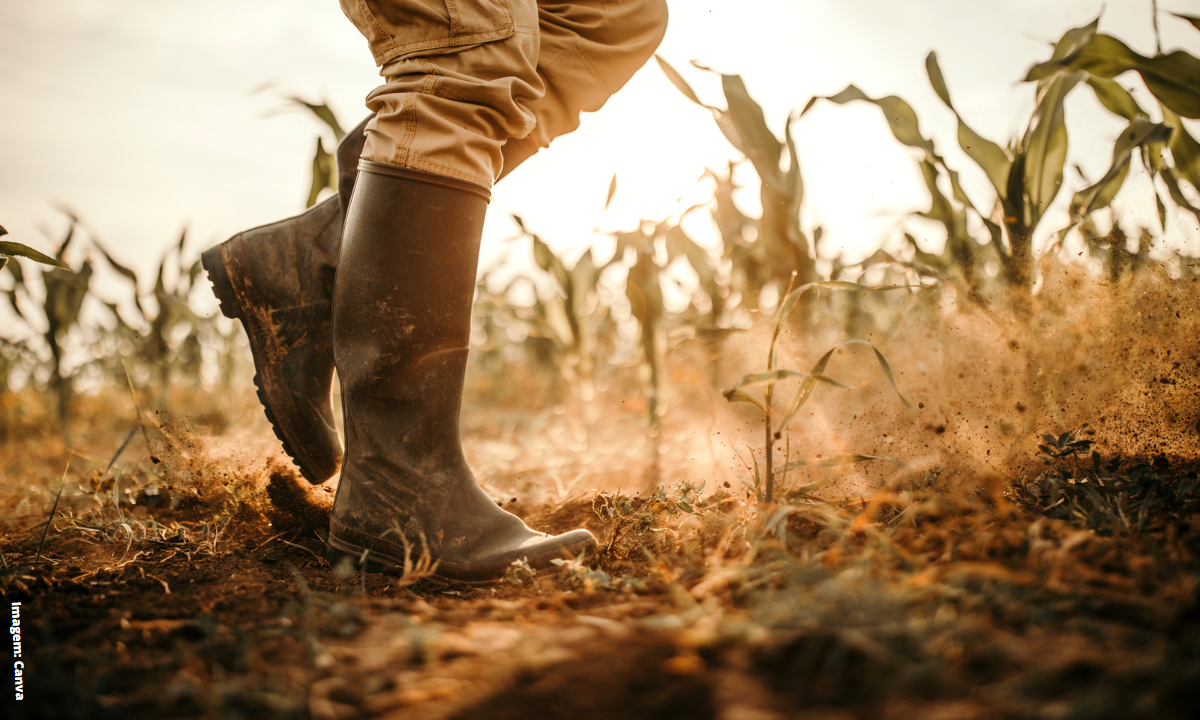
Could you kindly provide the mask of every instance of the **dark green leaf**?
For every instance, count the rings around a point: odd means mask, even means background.
[[[1025,161],[1024,170],[1025,189],[1030,205],[1030,229],[1036,225],[1057,194],[1062,183],[1064,166],[1068,148],[1068,141],[1063,104],[1066,96],[1083,77],[1082,72],[1054,76],[1039,93],[1034,113],[1022,143],[1022,148]]]
[[[1179,177],[1188,181],[1200,191],[1200,143],[1188,132],[1179,116],[1164,105],[1160,104],[1163,114],[1164,124],[1171,126],[1173,130],[1167,146],[1171,153],[1175,168]]]
[[[1169,13],[1172,15],[1189,23],[1198,30],[1200,30],[1200,17],[1180,14],[1176,13]]]
[[[931,210],[919,214],[924,217],[940,222],[945,226],[950,237],[954,237],[960,234],[958,225],[956,222],[957,214],[949,201],[937,186],[938,171],[935,165],[924,158],[920,163],[920,168],[928,189],[931,195]]]
[[[1164,168],[1160,175],[1163,179],[1173,200],[1176,204],[1192,213],[1196,218],[1200,223],[1200,208],[1193,206],[1184,194],[1179,185],[1178,180],[1172,168]]]
[[[333,156],[324,149],[322,138],[317,138],[317,145],[312,164],[312,181],[306,207],[313,207],[316,203],[320,192],[327,188],[336,189],[336,181],[335,162]]]
[[[70,267],[60,260],[40,252],[21,243],[10,241],[0,241],[0,256],[20,257],[24,257],[39,263],[56,267],[69,271],[74,272]]]
[[[336,141],[340,142],[345,135],[336,117],[327,104],[316,104],[310,103],[296,96],[289,96],[288,100],[295,104],[306,108],[333,131]]]
[[[1114,80],[1088,75],[1086,82],[1094,91],[1099,101],[1111,112],[1130,121],[1139,116],[1147,116],[1147,114],[1128,91]]]
[[[1027,81],[1044,80],[1059,74],[1081,70],[1098,77],[1111,79],[1129,70],[1137,71],[1156,98],[1183,117],[1200,118],[1200,59],[1182,51],[1151,57],[1141,56],[1115,37],[1097,33],[1080,50],[1060,59],[1055,59],[1033,66],[1025,77]]]
[[[1110,205],[1127,175],[1133,150],[1146,144],[1165,141],[1171,136],[1171,128],[1163,124],[1154,123],[1143,116],[1137,116],[1120,135],[1114,146],[1110,168],[1096,183],[1073,196],[1071,207],[1072,218],[1078,218]]]
[[[1061,60],[1077,52],[1091,41],[1096,34],[1100,17],[1099,16],[1087,25],[1068,30],[1055,45],[1051,60]]]
[[[1013,161],[1002,148],[993,142],[980,136],[965,123],[951,102],[948,89],[936,58],[936,53],[930,52],[926,59],[926,69],[934,89],[947,107],[953,111],[958,121],[958,141],[965,153],[983,169],[997,193],[1002,199],[1006,198],[1008,177]]]

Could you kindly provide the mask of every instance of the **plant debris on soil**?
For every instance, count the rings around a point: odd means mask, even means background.
[[[734,479],[707,488],[682,480],[650,490],[584,489],[592,477],[569,483],[495,460],[506,456],[482,425],[467,433],[468,454],[508,483],[498,503],[551,533],[585,525],[603,540],[599,555],[561,563],[554,574],[516,564],[493,588],[446,586],[419,575],[392,577],[330,567],[322,556],[333,487],[312,487],[275,451],[260,419],[203,434],[163,413],[115,460],[75,456],[67,473],[50,480],[50,460],[61,456],[48,439],[37,457],[6,451],[6,468],[45,466],[46,488],[13,482],[8,489],[0,587],[20,611],[25,697],[8,717],[543,718],[858,718],[1191,717],[1200,699],[1200,585],[1197,462],[1177,459],[1101,457],[1080,432],[1043,437],[1044,469],[1015,478],[995,476],[950,482],[936,471],[904,472],[859,498],[792,483],[785,505],[761,506],[752,489]],[[91,437],[117,448],[129,430],[97,409]],[[593,466],[618,467],[627,457],[594,449]],[[506,440],[518,447],[546,428],[532,423]],[[47,528],[60,480],[63,491]]]

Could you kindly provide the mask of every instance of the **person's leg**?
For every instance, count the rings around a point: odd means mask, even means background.
[[[537,69],[545,87],[545,94],[530,107],[536,119],[535,128],[525,137],[511,139],[504,145],[502,178],[538,151],[549,146],[554,139],[578,129],[581,112],[596,112],[643,66],[661,42],[667,26],[667,8],[665,0],[583,0],[579,2],[538,2],[541,43]]]
[[[557,558],[570,559],[596,544],[588,530],[577,530],[555,537],[533,531],[518,518],[500,508],[480,489],[462,453],[458,422],[467,357],[478,253],[487,201],[480,190],[401,170],[402,178],[383,173],[377,167],[360,172],[345,227],[334,294],[333,342],[344,402],[346,450],[330,525],[328,557],[332,565],[347,559],[357,564],[366,552],[369,570],[398,571],[424,553],[438,561],[437,576],[461,582],[484,582],[499,579],[513,562],[523,559],[536,569],[545,569]]]
[[[333,366],[328,310],[343,218],[357,174],[357,162],[366,140],[365,127],[372,114],[346,135],[337,152],[340,212],[331,219],[316,211],[241,234],[205,253],[204,260],[226,316],[243,319],[254,352],[260,393],[268,417],[287,451],[310,482],[323,483],[337,471],[342,449],[332,425],[333,414],[328,391]],[[522,138],[508,138],[501,147],[501,179],[559,135],[575,130],[581,112],[596,110],[646,62],[662,38],[667,18],[665,0],[586,0],[570,3],[538,2],[538,18],[541,41],[536,70],[546,93],[527,106],[535,120],[534,131]],[[305,342],[296,343],[275,337],[279,325],[271,321],[276,312],[295,316],[303,306]],[[319,295],[313,303],[292,295],[294,285],[307,283]],[[249,300],[231,289],[250,283],[259,289],[259,300]],[[278,248],[289,244],[314,245],[315,250]],[[245,258],[244,262],[226,265],[224,254]],[[283,349],[275,352],[259,352],[259,347]]]
[[[504,141],[528,134],[535,121],[527,106],[541,96],[542,86],[535,69],[539,42],[535,0],[495,0],[494,16],[466,17],[466,3],[456,4],[447,23],[435,16],[426,26],[413,22],[414,11],[441,0],[376,0],[374,12],[359,4],[350,15],[373,48],[386,82],[367,97],[376,117],[366,124],[366,141],[345,223],[333,291],[333,352],[341,383],[345,428],[345,453],[330,522],[327,556],[330,562],[366,563],[369,569],[403,573],[414,553],[436,559],[438,577],[463,582],[497,581],[512,563],[523,560],[538,570],[596,547],[595,538],[583,528],[554,537],[535,531],[488,499],[463,457],[458,422],[468,351],[479,248],[492,181],[499,175]],[[492,37],[488,42],[455,44],[455,38]]]

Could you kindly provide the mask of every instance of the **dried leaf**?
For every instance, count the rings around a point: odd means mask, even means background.
[[[664,74],[673,85],[691,101],[710,110],[714,108],[701,102],[691,87],[675,69],[664,59],[656,53],[655,58]]]
[[[871,460],[882,460],[893,464],[901,468],[906,467],[903,463],[890,457],[861,454],[841,454],[822,459],[799,460],[790,462],[781,467],[774,468],[773,472],[778,473],[801,469],[831,467],[858,463]],[[796,491],[803,490],[809,486],[804,486]]]

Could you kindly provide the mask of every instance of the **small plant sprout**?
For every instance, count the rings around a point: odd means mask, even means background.
[[[773,504],[775,493],[775,475],[797,469],[843,465],[878,459],[887,461],[903,467],[902,463],[890,458],[861,454],[843,454],[821,459],[813,459],[788,462],[779,468],[774,467],[773,450],[774,442],[780,438],[789,421],[810,397],[819,382],[844,389],[849,387],[825,375],[825,369],[834,352],[841,347],[849,345],[866,345],[874,351],[882,372],[906,407],[913,408],[899,391],[890,367],[882,353],[866,340],[855,338],[843,340],[827,351],[808,372],[778,368],[778,342],[786,321],[802,294],[815,288],[857,292],[877,292],[907,288],[909,286],[885,286],[869,287],[845,281],[818,281],[804,284],[788,293],[780,308],[770,345],[767,367],[765,371],[745,375],[734,387],[724,390],[722,394],[730,402],[740,402],[754,405],[762,413],[765,438],[765,490],[756,472],[754,489],[757,498],[768,505]],[[803,378],[777,423],[773,402],[776,383],[792,378]],[[750,394],[745,388],[764,385],[761,399]]]
[[[516,585],[522,585],[527,581],[532,581],[536,575],[536,570],[531,567],[525,557],[514,561],[505,571],[504,580],[507,582]]]
[[[1039,449],[1047,456],[1046,462],[1050,464],[1052,460],[1055,461],[1072,458],[1078,471],[1078,455],[1091,451],[1093,440],[1079,440],[1078,436],[1088,424],[1084,424],[1078,428],[1063,433],[1057,437],[1051,434],[1042,434],[1043,443],[1038,445]]]

